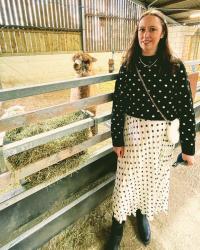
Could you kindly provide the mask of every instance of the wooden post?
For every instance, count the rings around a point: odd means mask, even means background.
[[[6,172],[6,170],[7,170],[5,161],[3,153],[3,141],[5,134],[5,132],[1,132],[0,135],[0,174]]]
[[[194,72],[190,74],[189,73],[188,78],[189,80],[192,93],[193,101],[195,100],[195,96],[196,92],[198,79],[199,73],[200,72]]]
[[[114,69],[114,59],[109,59],[108,63],[109,67],[109,73],[113,73]]]
[[[98,134],[98,125],[97,120],[94,114],[95,113],[93,113],[88,110],[80,110],[84,113],[86,113],[94,120],[94,124],[91,128],[91,131],[93,136]]]

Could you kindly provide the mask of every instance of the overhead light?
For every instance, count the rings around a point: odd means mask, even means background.
[[[190,16],[190,18],[195,18],[200,17],[200,12],[194,12],[196,13],[192,13]]]

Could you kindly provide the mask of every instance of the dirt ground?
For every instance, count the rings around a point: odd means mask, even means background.
[[[171,176],[169,202],[169,210],[168,215],[162,213],[155,216],[154,220],[150,223],[152,234],[151,242],[146,248],[138,239],[138,234],[136,226],[136,222],[134,217],[130,217],[126,220],[124,234],[121,244],[121,250],[189,250],[200,250],[200,244],[199,228],[200,222],[200,132],[198,132],[197,140],[196,161],[195,165],[193,167],[185,166],[179,166],[176,168],[171,167]],[[112,214],[111,205],[111,198],[109,198],[93,211],[90,214],[79,220],[72,226],[55,237],[42,248],[42,250],[66,250],[104,250],[104,245],[109,235]],[[180,147],[175,149],[174,156],[174,160],[175,160],[180,151]]]

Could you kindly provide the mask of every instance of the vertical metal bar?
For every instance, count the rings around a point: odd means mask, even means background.
[[[18,21],[18,25],[21,25],[21,17],[19,8],[19,4],[18,0],[15,1],[16,13],[16,18]]]
[[[97,16],[98,12],[98,5],[99,1],[96,1],[95,17],[96,30],[94,25],[93,28],[93,29],[97,31],[96,33],[95,40],[97,45],[97,49],[95,50],[100,51],[100,28],[99,17]]]
[[[28,0],[30,1],[29,4],[31,14],[32,18],[32,26],[34,26],[35,28],[36,24],[36,19],[35,10],[33,4],[33,0]]]
[[[114,20],[115,16],[114,4],[114,0],[112,0],[112,16],[113,14],[112,23],[112,51],[115,50],[116,50],[115,43],[116,45],[116,41],[114,40],[116,40],[115,31],[115,24]]]
[[[56,10],[56,14],[57,18],[58,28],[61,28],[61,24],[60,11],[60,1],[58,2],[59,1],[54,2],[57,4],[55,4]]]
[[[54,28],[57,28],[57,24],[56,15],[55,2],[55,0],[52,0],[52,8],[53,16],[54,24]]]
[[[70,29],[74,28],[73,27],[73,22],[72,9],[72,1],[69,1],[69,10],[70,24]]]
[[[39,4],[39,9],[40,15],[41,25],[44,29],[45,25],[45,20],[43,6],[43,0],[37,0]]]
[[[68,7],[68,1],[66,0],[64,0],[65,4],[65,13],[64,11],[65,15],[65,21],[66,19],[65,25],[66,29],[69,28],[69,20]]]
[[[70,4],[70,0],[68,0],[67,4],[68,2],[67,6],[69,7],[67,8],[68,14],[68,27],[70,30],[72,26],[71,23],[72,22],[71,17]]]
[[[74,28],[79,29],[80,29],[80,25],[79,14],[79,0],[76,0],[76,14],[75,12],[76,16],[76,27]]]
[[[75,4],[76,6],[75,0],[73,0],[72,4],[72,8],[71,11],[72,9],[72,14],[73,24],[72,29],[75,29],[76,23],[75,8],[76,10]]]
[[[54,26],[53,17],[52,6],[52,2],[48,2],[48,7],[49,21],[49,27],[53,28]]]
[[[2,24],[5,25],[6,25],[6,18],[5,9],[3,7],[2,1],[0,1],[0,6],[2,17]]]
[[[87,14],[88,14],[88,1],[84,0],[82,1],[84,1],[85,13],[85,32],[86,38],[85,43],[86,51],[89,51],[90,43],[91,42],[89,38],[89,27],[90,29],[89,24],[89,18]]]
[[[15,11],[14,4],[15,2],[11,0],[9,3],[10,5],[10,9],[13,21],[13,24],[16,25],[17,24],[16,19],[16,18],[15,14],[16,16]]]
[[[81,36],[81,44],[83,52],[87,51],[86,50],[85,43],[86,39],[85,26],[85,20],[84,15],[85,11],[84,6],[84,2],[83,0],[79,0],[79,6],[80,20]]]
[[[104,28],[104,37],[103,35],[104,39],[104,46],[105,50],[103,51],[107,51],[108,40],[107,33],[107,22],[108,18],[107,7],[108,9],[107,5],[107,3],[108,5],[107,0],[105,0],[104,7],[105,20],[103,21],[105,21]]]
[[[125,0],[123,0],[123,28],[124,32],[123,43],[123,48],[121,49],[125,50],[126,44],[126,37],[127,35],[126,28],[125,13]]]
[[[22,0],[20,1],[21,7],[21,13],[23,22],[23,26],[27,26],[27,19],[25,10],[24,1]]]
[[[94,16],[90,16],[95,13],[95,9],[94,8],[92,13],[91,2],[91,0],[89,0],[88,11],[89,14],[92,14],[88,16],[88,20],[89,28],[88,36],[90,43],[89,51],[91,51],[95,48],[93,48],[94,44],[94,42],[96,30],[93,29],[93,26],[95,18]],[[94,0],[93,7],[97,6],[95,4],[95,0]],[[93,30],[94,32],[91,31]]]
[[[101,51],[102,46],[101,48],[102,42],[102,29],[100,17],[98,16],[99,27],[99,39],[100,37],[99,42],[99,51]],[[98,9],[98,15],[100,14],[101,14],[101,9],[102,3],[100,4],[99,0],[98,2],[98,6],[97,11]]]
[[[44,20],[45,27],[49,27],[48,13],[47,10],[47,4],[46,0],[43,0],[43,6]]]
[[[60,21],[60,28],[63,28],[63,21],[64,23],[63,18],[62,12],[63,6],[62,5],[62,1],[60,0],[57,6],[58,6],[58,17]]]
[[[39,4],[37,0],[36,2],[34,2],[36,17],[36,22],[38,27],[41,26],[41,23],[39,11],[39,5],[38,7]]]
[[[61,17],[62,28],[65,28],[65,19],[64,10],[65,8],[64,1],[62,0],[60,2]]]
[[[88,14],[86,15],[87,21],[87,41],[86,45],[87,47],[87,51],[90,51],[91,49],[92,39],[91,41],[91,36],[95,34],[92,34],[91,31],[91,17],[89,15],[91,10],[90,9],[90,0],[85,0],[85,8],[87,5],[87,11],[84,13]]]
[[[106,8],[107,0],[104,0],[104,6],[103,11],[104,17],[103,21],[104,19],[103,23],[104,21],[103,30],[103,50],[105,53],[106,49],[106,45],[107,41],[106,34],[107,36],[106,31],[106,20],[107,18],[106,19],[107,15],[106,11],[107,13]]]
[[[31,26],[31,16],[29,8],[29,3],[27,0],[25,1],[24,2],[24,8],[26,16],[26,20],[27,26]]]
[[[6,0],[5,2],[4,0],[5,12],[5,13],[7,17],[8,25],[11,25],[12,24],[10,11],[8,3],[8,0]]]

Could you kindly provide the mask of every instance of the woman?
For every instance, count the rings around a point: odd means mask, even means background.
[[[195,143],[195,117],[191,92],[185,68],[181,61],[173,57],[170,51],[168,43],[168,29],[162,13],[155,10],[151,10],[144,13],[139,21],[132,44],[127,52],[123,63],[120,69],[113,97],[113,104],[111,124],[111,132],[114,152],[117,154],[118,160],[115,185],[113,196],[113,214],[110,238],[108,242],[107,249],[118,249],[122,238],[123,230],[123,226],[127,216],[132,214],[136,216],[139,235],[142,241],[145,245],[150,242],[151,234],[149,220],[153,219],[154,215],[160,212],[167,212],[168,204],[170,168],[172,161],[173,150],[175,145],[169,139],[167,135],[167,124],[178,117],[180,124],[180,140],[183,160],[187,161],[188,165],[194,165]]]

